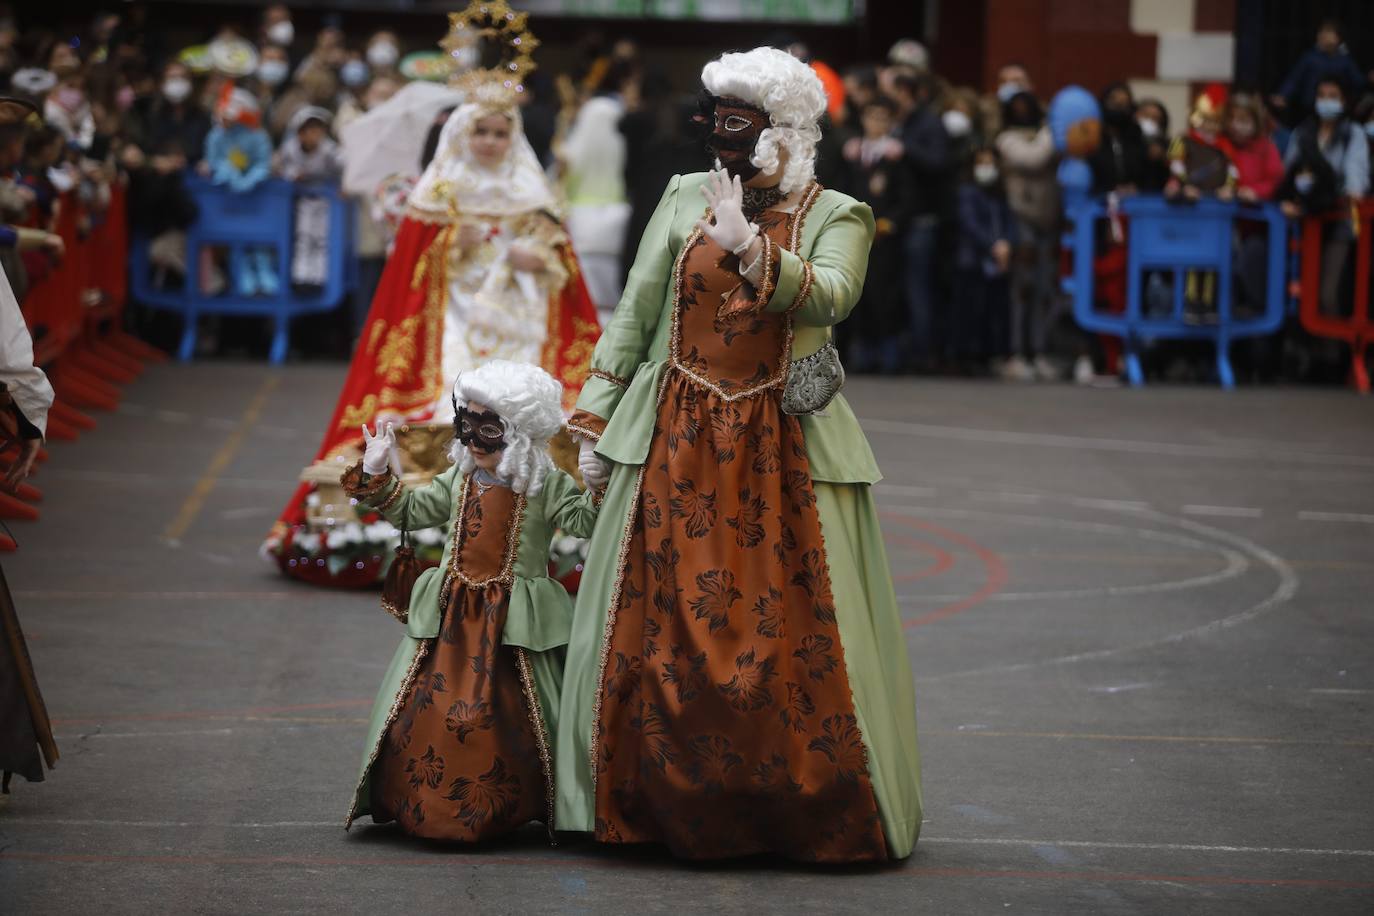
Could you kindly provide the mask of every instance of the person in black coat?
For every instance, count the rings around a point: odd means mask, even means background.
[[[1009,346],[1008,332],[1010,297],[1008,274],[1017,233],[1015,217],[1008,203],[1002,182],[999,155],[994,148],[982,148],[975,152],[970,173],[957,189],[957,232],[955,250],[955,294],[952,306],[951,356],[963,370],[976,374],[986,371],[988,359],[1005,357]]]
[[[902,159],[908,169],[912,190],[911,214],[904,234],[905,290],[909,323],[907,337],[909,348],[908,356],[918,369],[929,368],[943,351],[938,333],[935,274],[939,227],[946,208],[951,159],[950,140],[933,99],[934,85],[929,75],[899,73],[892,81],[892,96],[902,119],[899,135],[902,145]]]
[[[904,231],[913,209],[914,195],[911,173],[901,158],[902,142],[892,135],[896,122],[896,107],[889,99],[879,97],[868,102],[859,113],[864,136],[847,141],[843,150],[844,182],[848,193],[871,206],[876,225],[863,293],[857,308],[857,321],[846,322],[837,327],[847,364],[855,372],[899,373],[901,367],[900,337],[907,323],[902,287]]]
[[[1123,82],[1110,84],[1101,94],[1100,101],[1103,114],[1101,144],[1089,162],[1094,176],[1093,193],[1134,193],[1146,183],[1148,175],[1148,153],[1145,138],[1137,122],[1134,100],[1129,86]]]

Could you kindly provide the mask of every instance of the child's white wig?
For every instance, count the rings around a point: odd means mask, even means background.
[[[828,104],[821,81],[809,66],[784,51],[769,47],[761,47],[745,52],[727,53],[706,65],[702,72],[702,84],[713,96],[738,98],[767,112],[772,126],[761,132],[751,162],[767,174],[778,169],[780,147],[788,151],[788,159],[779,188],[785,195],[801,189],[814,179],[815,149],[822,135],[818,123]]]
[[[564,426],[561,407],[562,387],[548,372],[536,366],[504,360],[494,360],[479,368],[460,374],[454,383],[453,394],[461,408],[475,401],[500,415],[505,432],[506,447],[496,470],[498,476],[509,479],[514,492],[537,496],[553,463],[548,453],[548,441]],[[474,456],[455,438],[449,456],[465,475],[476,469]]]

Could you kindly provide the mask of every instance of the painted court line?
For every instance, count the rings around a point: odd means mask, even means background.
[[[434,867],[440,865],[468,869],[476,865],[552,866],[565,873],[570,863],[587,870],[620,871],[625,865],[616,859],[583,857],[571,861],[567,856],[440,853],[424,856],[331,857],[295,855],[79,854],[8,851],[0,852],[0,861],[127,866],[131,864],[162,865],[197,865],[259,867],[267,866],[328,867]],[[1374,882],[1324,879],[1226,875],[1134,873],[1095,871],[1045,871],[1029,869],[985,869],[910,865],[888,871],[878,877],[907,879],[946,878],[1005,878],[1095,884],[1169,884],[1191,886],[1255,886],[1259,887],[1358,890],[1374,889]]]
[[[985,837],[938,837],[922,836],[917,846],[932,845],[1022,846],[1032,847],[1039,846],[1091,849],[1297,856],[1313,856],[1374,858],[1374,850],[1291,847],[1280,847],[1080,840]],[[4,819],[4,823],[48,827],[91,827],[121,829],[277,830],[282,829],[332,829],[340,827],[338,820],[320,821],[282,821],[217,823],[181,821],[13,817]]]
[[[1374,468],[1374,458],[1356,455],[1286,450],[1276,447],[1262,449],[1251,447],[1241,448],[1143,440],[1134,440],[986,429],[861,418],[861,426],[867,431],[910,436],[1002,444],[1029,445],[1077,450],[1090,450],[1142,454],[1273,462],[1288,461],[1370,468]]]
[[[164,540],[176,545],[194,522],[209,495],[213,490],[220,476],[238,452],[249,432],[257,422],[270,396],[280,383],[280,375],[271,375],[266,378],[232,432],[214,456],[206,470],[182,505],[177,515],[164,531]]]
[[[1042,846],[1093,849],[1219,853],[1230,854],[1295,855],[1374,858],[1374,850],[1288,847],[1273,847],[1127,842],[973,837],[969,838],[932,837],[921,836],[918,845],[930,844],[1004,846]]]
[[[1367,749],[1374,748],[1374,741],[1302,739],[1260,736],[1186,735],[1140,735],[1099,733],[1043,732],[1009,730],[1004,731],[977,729],[960,729],[949,731],[927,731],[923,733],[943,737],[1014,738],[1060,740],[1078,740],[1112,742],[1139,742],[1185,744],[1203,744],[1340,747]]]
[[[1184,505],[1181,510],[1183,514],[1197,516],[1256,518],[1262,517],[1264,511],[1260,508],[1204,505]]]
[[[1348,522],[1374,524],[1374,514],[1330,512],[1310,511],[1298,511],[1298,519],[1305,521]]]

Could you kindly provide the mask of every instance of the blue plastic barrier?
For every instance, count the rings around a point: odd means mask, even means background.
[[[1127,219],[1127,300],[1124,314],[1105,313],[1094,309],[1095,223],[1108,214],[1102,201],[1090,200],[1075,204],[1067,214],[1072,226],[1065,240],[1073,252],[1073,270],[1063,287],[1073,297],[1075,318],[1085,330],[1122,337],[1127,378],[1135,387],[1145,383],[1138,350],[1143,340],[1166,338],[1210,340],[1217,347],[1217,370],[1222,387],[1234,387],[1234,377],[1229,358],[1230,343],[1237,337],[1271,335],[1283,324],[1286,297],[1285,270],[1289,255],[1288,224],[1276,205],[1249,206],[1206,199],[1192,204],[1166,202],[1162,197],[1141,195],[1123,199],[1119,211]],[[1240,319],[1232,315],[1233,241],[1236,221],[1268,225],[1268,246],[1266,300],[1262,314]],[[1191,271],[1216,273],[1216,323],[1196,324],[1184,322],[1184,291],[1186,274]],[[1148,273],[1165,270],[1173,273],[1172,308],[1166,315],[1149,315],[1142,310],[1143,290]]]
[[[353,256],[353,204],[334,186],[268,180],[249,193],[236,193],[198,177],[188,177],[185,185],[199,208],[198,218],[187,230],[187,275],[180,289],[154,287],[149,256],[150,239],[138,235],[131,241],[130,285],[133,298],[149,306],[183,313],[185,325],[177,357],[186,362],[194,356],[199,315],[207,314],[260,316],[273,318],[274,330],[269,359],[274,365],[283,362],[288,352],[291,318],[336,309],[355,284],[356,260]],[[300,196],[324,199],[329,202],[329,237],[325,286],[304,294],[290,283],[295,203]],[[240,296],[230,276],[229,288],[215,296],[202,292],[199,253],[206,247],[228,248],[231,266],[240,264],[250,249],[270,249],[279,279],[279,290],[273,295]]]

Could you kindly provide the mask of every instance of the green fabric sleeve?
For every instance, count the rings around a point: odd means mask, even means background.
[[[812,285],[805,303],[792,316],[797,325],[819,327],[831,326],[845,319],[857,303],[863,290],[869,251],[876,229],[870,206],[850,199],[832,211],[819,231],[811,255]],[[780,312],[791,308],[802,286],[804,272],[803,259],[783,249],[780,253],[779,279],[767,307],[767,311]]]
[[[581,490],[567,473],[560,470],[553,470],[545,478],[542,495],[544,500],[546,518],[551,526],[572,537],[583,538],[589,537],[594,527],[598,509],[596,498],[593,492]]]
[[[389,487],[373,497],[361,501],[362,505],[381,513],[391,524],[409,530],[436,527],[449,522],[453,511],[453,485],[459,469],[455,465],[423,487],[415,488],[406,488],[401,497],[385,510],[380,510],[379,506],[390,496],[394,489]],[[398,481],[397,486],[405,486]]]
[[[659,204],[645,229],[622,296],[610,323],[603,332],[595,348],[591,361],[592,370],[606,373],[628,384],[638,365],[646,360],[649,347],[663,312],[663,302],[672,276],[675,253],[671,238],[681,176],[674,176],[670,181]],[[585,383],[576,405],[577,409],[610,420],[626,388],[593,374]]]

